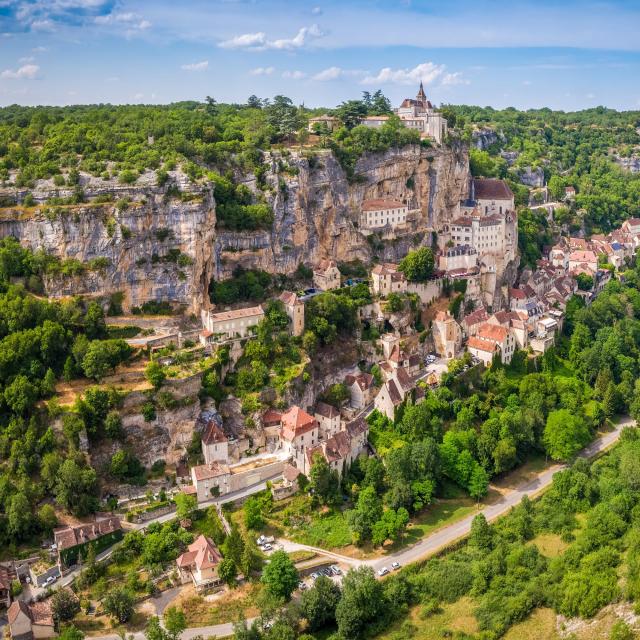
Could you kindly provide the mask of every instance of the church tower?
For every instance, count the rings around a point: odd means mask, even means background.
[[[421,80],[418,93],[416,97],[416,101],[420,103],[424,106],[426,107],[427,99],[423,86],[423,82]]]

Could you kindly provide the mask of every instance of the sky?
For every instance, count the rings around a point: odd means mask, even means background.
[[[472,104],[481,106],[575,110],[601,105],[622,110],[640,108],[640,0],[566,0],[557,3],[550,0],[225,0],[0,0],[0,104],[166,103],[181,100],[203,100],[208,94],[220,102],[244,102],[252,93],[262,98],[285,94],[298,104],[330,107],[379,88],[396,104],[405,97],[414,96],[421,79],[432,103]]]

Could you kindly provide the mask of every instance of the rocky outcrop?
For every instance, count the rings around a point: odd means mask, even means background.
[[[441,221],[452,219],[460,200],[465,197],[468,186],[468,155],[463,147],[431,149],[415,145],[378,154],[366,154],[356,163],[356,179],[350,181],[332,152],[322,151],[311,154],[291,153],[286,159],[287,171],[279,170],[282,160],[275,151],[266,158],[272,169],[266,177],[271,189],[269,198],[275,217],[272,230],[249,233],[219,231],[216,238],[216,278],[226,278],[236,266],[261,269],[273,273],[292,273],[301,262],[311,264],[324,257],[331,257],[339,261],[361,260],[368,263],[374,256],[386,261],[398,260],[417,244],[430,244],[431,230],[438,227]],[[392,241],[387,242],[375,235],[368,236],[359,229],[358,220],[363,200],[386,197],[408,202],[420,212],[406,230],[395,233]],[[253,181],[248,179],[248,186],[254,187]]]
[[[120,292],[124,295],[123,306],[127,309],[151,300],[162,300],[184,305],[196,311],[207,302],[207,288],[212,275],[212,260],[216,218],[212,188],[191,184],[180,174],[173,174],[173,182],[179,184],[182,195],[168,196],[166,189],[157,187],[149,180],[137,186],[114,185],[101,180],[87,181],[84,187],[85,198],[95,200],[86,204],[60,206],[44,204],[51,197],[67,198],[72,192],[54,190],[41,182],[31,194],[43,205],[29,212],[19,207],[4,209],[0,214],[0,238],[11,234],[33,250],[41,249],[62,259],[75,258],[88,268],[74,277],[54,274],[45,277],[46,293],[53,297],[81,294],[105,296]],[[91,261],[97,258],[108,260],[90,269]],[[108,195],[113,201],[99,204],[94,201]],[[20,200],[23,194],[14,190],[10,195]]]
[[[541,167],[535,168],[529,166],[513,170],[513,172],[518,181],[523,184],[530,187],[537,188],[543,187],[545,183],[545,178],[544,171]]]
[[[381,153],[367,153],[357,161],[351,181],[331,151],[265,153],[268,168],[264,196],[275,212],[271,230],[237,232],[216,228],[215,195],[210,184],[194,184],[180,171],[170,172],[169,184],[159,188],[153,171],[141,176],[133,186],[82,174],[80,184],[87,204],[57,206],[50,204],[52,198],[64,199],[73,195],[73,188],[57,189],[52,181],[40,180],[33,189],[0,188],[0,199],[22,201],[29,192],[39,206],[29,208],[18,206],[0,209],[0,236],[13,235],[31,249],[42,249],[61,258],[75,258],[88,267],[76,276],[53,274],[44,279],[47,293],[52,296],[84,294],[106,297],[121,291],[125,310],[151,300],[168,301],[183,305],[194,312],[208,305],[207,291],[210,278],[223,279],[230,276],[236,266],[262,269],[271,273],[292,273],[301,262],[312,264],[327,256],[339,261],[372,260],[397,261],[418,244],[431,244],[433,230],[437,230],[456,214],[458,202],[467,196],[469,175],[467,150],[459,143],[452,147],[427,148],[417,144]],[[357,224],[363,200],[383,196],[408,202],[415,213],[407,227],[384,237],[362,231]],[[260,195],[254,176],[239,175],[235,177]]]
[[[624,157],[616,156],[614,159],[617,164],[623,169],[632,173],[640,173],[640,156],[636,156]]]
[[[503,136],[493,129],[486,127],[485,128],[477,129],[472,132],[472,143],[474,147],[481,150],[485,150],[493,145],[502,141],[503,140]]]

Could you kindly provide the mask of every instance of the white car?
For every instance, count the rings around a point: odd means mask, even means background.
[[[271,551],[273,548],[271,544],[267,543],[262,547],[264,551]]]
[[[389,573],[389,569],[385,566],[386,567],[383,567],[377,572],[380,577],[387,575]]]
[[[400,565],[401,566],[399,562],[394,562],[391,564],[391,568],[394,570],[396,570],[400,569]]]

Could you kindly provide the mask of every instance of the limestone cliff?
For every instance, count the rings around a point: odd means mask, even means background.
[[[116,185],[83,176],[84,197],[94,201],[85,204],[58,206],[46,203],[52,197],[67,198],[72,192],[55,190],[47,181],[40,181],[32,194],[39,206],[32,208],[5,208],[0,213],[0,237],[12,235],[33,250],[42,249],[61,258],[75,258],[88,267],[95,258],[108,259],[97,267],[89,268],[75,276],[56,274],[45,277],[46,293],[53,297],[80,294],[104,296],[119,292],[124,295],[123,305],[126,309],[151,300],[161,300],[186,305],[195,311],[206,301],[208,283],[211,278],[215,221],[215,207],[211,187],[191,184],[182,174],[173,173],[172,179],[180,191],[170,197],[166,189],[155,186],[155,177],[147,175],[135,186]],[[111,201],[98,204],[94,200],[109,196]],[[21,194],[14,191],[8,195],[20,198]]]
[[[324,257],[331,257],[339,261],[362,260],[367,263],[375,256],[384,261],[399,260],[415,244],[431,242],[430,231],[455,215],[459,201],[466,197],[469,177],[467,152],[463,147],[432,149],[415,145],[378,154],[366,154],[356,163],[356,178],[350,181],[332,152],[324,151],[308,154],[292,153],[286,157],[286,170],[282,171],[283,158],[276,152],[269,154],[270,171],[266,178],[271,188],[269,198],[276,218],[272,230],[252,233],[218,231],[215,249],[217,278],[227,277],[236,266],[259,268],[274,273],[291,273],[300,262],[313,263]],[[387,197],[409,202],[421,213],[405,229],[386,241],[374,235],[368,237],[357,227],[362,200]],[[247,179],[248,186],[255,189],[254,181]]]
[[[29,191],[37,206],[0,208],[0,236],[13,235],[33,250],[41,248],[61,258],[73,258],[90,267],[77,276],[59,275],[45,277],[46,292],[52,296],[83,294],[102,296],[123,292],[125,310],[151,300],[173,301],[195,311],[208,304],[207,291],[210,278],[226,279],[237,265],[259,268],[272,273],[292,273],[301,262],[312,264],[325,256],[341,261],[381,259],[387,261],[399,260],[414,246],[431,243],[431,232],[456,215],[458,204],[467,194],[469,176],[467,151],[463,146],[430,148],[415,145],[380,153],[365,154],[355,165],[355,178],[349,180],[332,151],[284,152],[274,151],[264,155],[268,166],[265,195],[274,212],[274,224],[268,231],[236,232],[216,228],[215,195],[210,184],[194,184],[180,171],[170,172],[170,184],[158,188],[153,171],[141,176],[133,186],[82,174],[80,185],[87,203],[58,206],[50,202],[73,195],[73,189],[57,189],[50,180],[39,181],[33,190],[0,189],[0,198],[12,198],[20,203]],[[384,237],[364,234],[357,226],[363,199],[386,197],[407,201],[418,213],[405,229]],[[237,175],[237,179],[259,194],[254,175]]]

